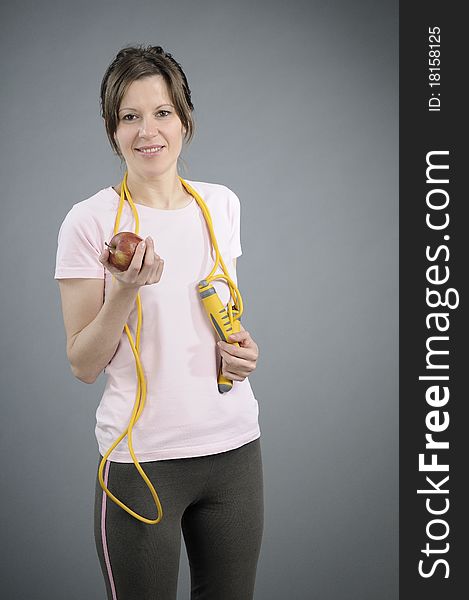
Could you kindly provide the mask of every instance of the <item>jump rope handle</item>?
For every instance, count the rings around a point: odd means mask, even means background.
[[[240,331],[240,319],[234,318],[232,324],[226,307],[222,303],[214,287],[204,279],[198,283],[198,289],[203,306],[217,334],[221,340],[239,346],[239,343],[231,341],[228,336],[232,334]],[[222,375],[222,364],[220,361],[220,367],[218,375],[218,392],[223,393],[230,391],[233,385],[233,381]],[[237,311],[233,310],[233,314],[236,318]]]

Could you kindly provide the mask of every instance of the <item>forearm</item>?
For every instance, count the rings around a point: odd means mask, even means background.
[[[92,384],[110,361],[114,355],[121,338],[124,328],[136,299],[138,288],[122,288],[114,281],[102,307],[94,320],[77,334],[68,352],[68,356],[74,375],[82,381]]]

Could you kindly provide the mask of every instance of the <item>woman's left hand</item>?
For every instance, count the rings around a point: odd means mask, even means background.
[[[239,343],[239,347],[233,344],[222,341],[217,342],[218,347],[222,358],[222,375],[228,379],[238,381],[243,381],[251,372],[255,370],[259,352],[258,346],[247,330],[242,330],[229,336],[229,339]]]

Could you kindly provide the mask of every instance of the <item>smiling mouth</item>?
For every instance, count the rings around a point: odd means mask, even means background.
[[[165,146],[156,146],[158,147],[144,148],[136,148],[136,150],[140,153],[147,155],[151,155],[158,154],[161,152],[164,147]]]

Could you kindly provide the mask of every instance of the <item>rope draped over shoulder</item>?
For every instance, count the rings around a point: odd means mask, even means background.
[[[163,511],[157,492],[138,461],[133,448],[132,439],[132,431],[133,427],[140,417],[145,405],[147,390],[146,381],[140,357],[140,344],[142,320],[142,309],[139,291],[136,296],[137,314],[136,336],[134,340],[128,324],[125,324],[124,330],[127,335],[136,362],[137,388],[135,401],[128,427],[113,444],[102,458],[98,471],[98,478],[101,486],[109,498],[135,518],[147,524],[157,524],[163,519]],[[103,471],[107,458],[127,434],[129,451],[136,467],[150,491],[157,507],[158,515],[157,519],[149,519],[138,514],[123,503],[109,491],[105,484],[103,477]],[[216,255],[216,259],[213,269],[205,279],[207,283],[219,279],[225,279],[230,291],[230,300],[227,307],[227,313],[232,327],[235,320],[240,318],[243,312],[243,304],[241,295],[236,285],[230,277],[227,269],[219,250],[210,213],[206,204],[196,190],[183,179],[178,176],[183,186],[196,200],[204,215]],[[120,199],[114,226],[114,234],[118,233],[123,207],[127,199],[133,215],[135,226],[135,233],[139,235],[140,223],[138,213],[127,186],[127,171],[122,181]],[[224,274],[214,275],[220,264]]]

